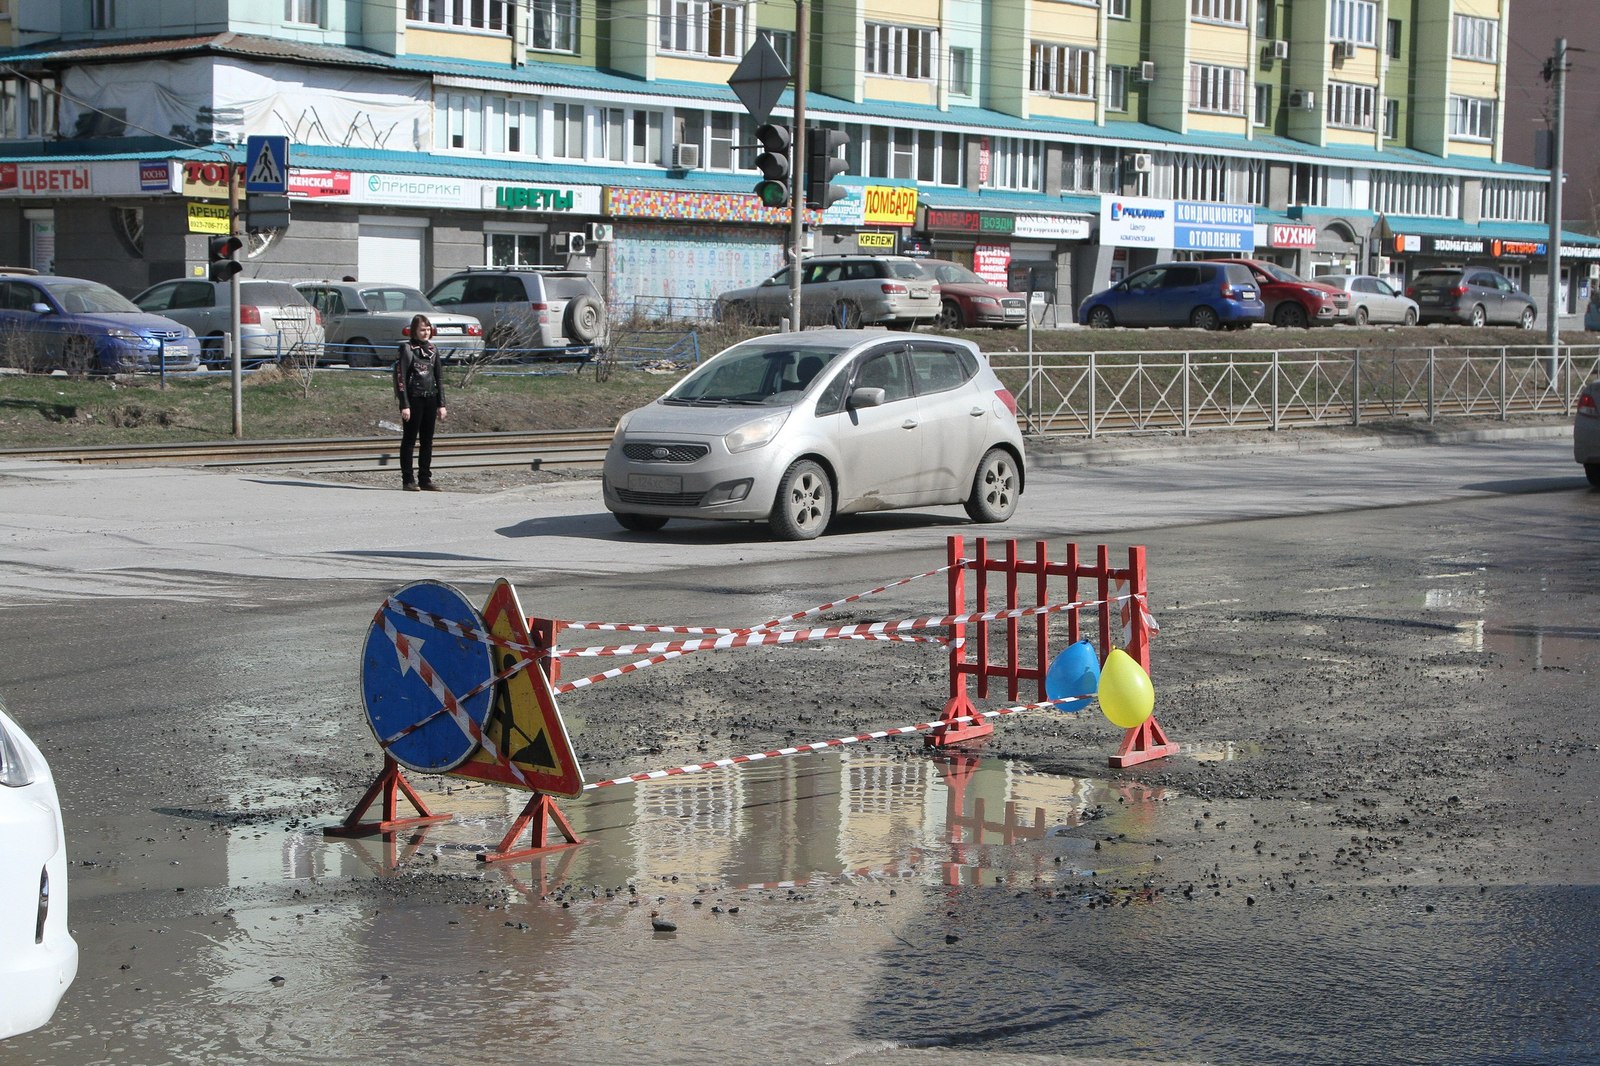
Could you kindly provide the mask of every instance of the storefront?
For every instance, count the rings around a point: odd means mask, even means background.
[[[928,206],[923,212],[922,229],[936,257],[961,262],[986,280],[1014,291],[1035,294],[1034,301],[1047,316],[1055,307],[1071,307],[1075,253],[1089,238],[1093,229],[1088,218],[1080,216]]]

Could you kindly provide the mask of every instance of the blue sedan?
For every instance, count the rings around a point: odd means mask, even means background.
[[[199,369],[201,345],[192,329],[170,319],[144,311],[107,286],[86,279],[34,274],[0,274],[0,353],[10,365],[31,370],[114,374],[135,371],[186,371]]]

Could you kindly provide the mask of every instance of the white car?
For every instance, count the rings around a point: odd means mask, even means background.
[[[0,1039],[46,1025],[77,972],[79,947],[68,930],[67,858],[59,802],[46,758],[0,704],[0,1004]]]
[[[1404,295],[1384,279],[1369,275],[1336,275],[1320,276],[1315,280],[1349,292],[1349,320],[1358,326],[1373,323],[1417,324],[1419,316],[1419,307],[1416,301]]]

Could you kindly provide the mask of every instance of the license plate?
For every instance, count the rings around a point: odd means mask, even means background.
[[[681,491],[682,478],[678,476],[660,475],[644,475],[634,474],[629,476],[629,489],[636,492],[657,493],[677,493]]]
[[[926,286],[912,286],[910,289],[910,295],[914,298],[921,299],[926,298],[930,295],[931,289]]]
[[[1022,317],[1026,314],[1024,308],[1009,307],[1005,309],[1005,315],[1008,317]]]
[[[459,325],[443,325],[436,328],[435,335],[442,336],[450,335],[457,336],[463,334],[463,327]]]

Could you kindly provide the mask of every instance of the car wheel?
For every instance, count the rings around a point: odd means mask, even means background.
[[[1367,326],[1370,320],[1368,310],[1364,305],[1357,308],[1355,315],[1355,324],[1359,326]]]
[[[815,461],[801,460],[791,465],[782,478],[769,519],[770,526],[777,539],[791,541],[815,539],[826,527],[832,515],[832,488],[826,473]]]
[[[366,338],[356,338],[349,342],[346,348],[348,363],[352,368],[369,368],[377,365],[377,352]]]
[[[1091,309],[1087,317],[1088,327],[1101,329],[1112,328],[1116,325],[1114,313],[1106,306],[1097,306]]]
[[[604,318],[604,309],[602,304],[592,296],[582,295],[571,300],[566,308],[564,327],[566,336],[577,343],[588,344],[597,340],[602,329]]]
[[[964,315],[958,303],[952,300],[942,301],[939,322],[940,326],[946,329],[957,330],[965,328],[966,324]]]
[[[1584,469],[1588,480],[1591,485],[1596,488],[1600,488],[1600,463],[1586,463]]]
[[[861,327],[862,318],[859,306],[850,301],[839,301],[833,308],[832,323],[839,328],[848,329],[856,329]]]
[[[1536,313],[1533,307],[1526,307],[1520,318],[1520,327],[1524,330],[1533,330],[1535,323]]]
[[[1002,448],[991,448],[983,457],[978,466],[970,494],[964,505],[966,512],[974,522],[997,523],[1006,521],[1013,515],[1017,506],[1020,489],[1019,471],[1012,455]]]
[[[614,512],[613,516],[619,525],[624,529],[635,532],[653,532],[661,529],[668,523],[668,518],[664,516],[622,512]]]
[[[1412,326],[1418,323],[1418,311],[1414,308],[1409,308],[1405,310],[1404,319],[1404,325]]]
[[[1286,300],[1278,306],[1273,316],[1274,325],[1282,327],[1297,327],[1302,328],[1307,326],[1307,317],[1305,311],[1299,304],[1292,301]]]
[[[1190,325],[1196,328],[1209,331],[1217,330],[1221,324],[1220,315],[1212,308],[1204,305],[1193,309],[1190,318]]]
[[[224,336],[219,333],[204,337],[201,341],[201,359],[204,364],[213,365],[221,363],[223,359],[224,349]]]
[[[1486,311],[1482,305],[1475,305],[1470,314],[1469,324],[1473,327],[1483,327],[1486,322]]]

